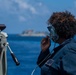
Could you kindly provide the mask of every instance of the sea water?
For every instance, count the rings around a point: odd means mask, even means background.
[[[11,49],[20,63],[19,67],[18,65],[17,67],[16,65],[12,58],[9,50],[7,48],[7,75],[31,75],[31,74],[33,70],[37,65],[37,63],[36,65],[37,59],[41,50],[40,44],[43,37],[23,37],[16,34],[9,34],[7,40],[9,43],[9,45]],[[33,75],[40,75],[40,68],[39,67],[37,68],[36,69]],[[50,47],[53,48],[53,46]]]

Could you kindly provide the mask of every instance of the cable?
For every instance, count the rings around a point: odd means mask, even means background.
[[[33,75],[36,69],[37,67],[38,69],[38,65],[39,65],[44,61],[50,56],[50,52],[39,64],[35,67],[35,70],[34,68],[31,74],[32,75]]]
[[[51,56],[50,53],[38,64],[38,65],[34,68],[31,74],[32,75],[33,75],[35,71],[41,63],[42,63]],[[53,50],[55,48],[56,44],[57,43],[54,43],[54,47]],[[52,49],[51,54],[54,52]]]

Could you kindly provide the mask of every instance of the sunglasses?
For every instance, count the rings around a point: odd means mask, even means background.
[[[51,24],[47,26],[48,31],[49,31],[51,36],[54,36],[55,34],[55,29]]]
[[[54,26],[52,26],[51,24],[47,26],[47,28],[50,33],[49,35],[51,39],[57,40],[59,36],[57,35],[55,30]]]

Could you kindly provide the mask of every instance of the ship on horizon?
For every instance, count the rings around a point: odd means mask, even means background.
[[[39,37],[40,36],[41,37],[46,36],[46,32],[38,32],[40,31],[34,32],[34,30],[26,30],[24,31],[20,34],[18,35],[23,36],[34,36]]]

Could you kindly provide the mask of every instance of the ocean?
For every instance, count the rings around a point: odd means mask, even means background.
[[[7,75],[31,75],[32,71],[34,70],[37,65],[36,63],[37,61],[38,56],[41,50],[40,45],[41,41],[43,37],[22,37],[16,34],[8,34],[8,36],[7,40],[11,49],[20,63],[20,65],[16,66],[16,65],[12,58],[9,50],[7,48]],[[35,73],[34,71],[33,75],[40,75],[40,68],[38,68],[40,67],[36,68]],[[53,47],[54,46],[50,47],[53,48]]]

